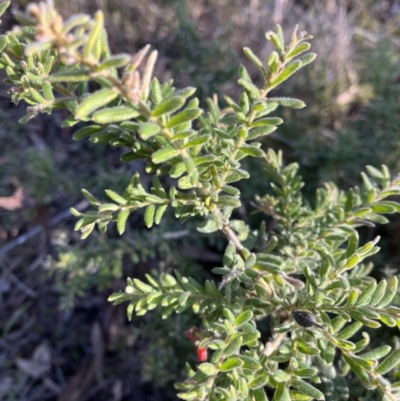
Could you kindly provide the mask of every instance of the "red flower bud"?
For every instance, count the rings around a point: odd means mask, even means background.
[[[208,357],[207,353],[207,349],[205,348],[198,348],[197,351],[198,358],[200,362],[204,362],[207,361],[207,357]]]

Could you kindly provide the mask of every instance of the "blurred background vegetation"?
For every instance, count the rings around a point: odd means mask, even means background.
[[[127,324],[124,305],[113,307],[106,302],[109,293],[123,288],[127,276],[141,277],[146,273],[179,270],[200,280],[212,277],[211,268],[219,265],[225,241],[217,236],[209,238],[196,232],[194,222],[182,226],[170,215],[160,228],[145,229],[141,216],[131,217],[129,229],[121,239],[112,229],[106,236],[97,234],[82,242],[73,230],[75,221],[69,214],[69,207],[87,208],[79,189],[84,187],[103,200],[106,187],[121,192],[135,171],[144,172],[140,161],[121,166],[119,150],[86,142],[72,142],[72,128],[59,128],[63,115],[40,116],[23,127],[15,122],[24,115],[25,105],[10,104],[7,85],[1,83],[0,91],[0,295],[0,400],[79,400],[165,400],[174,398],[172,384],[183,376],[185,360],[196,364],[196,349],[185,336],[185,331],[199,322],[189,312],[163,321],[157,311]],[[136,52],[148,42],[159,50],[156,74],[162,81],[174,77],[176,86],[196,85],[201,102],[214,94],[235,96],[240,92],[236,82],[239,63],[251,68],[240,49],[249,46],[265,61],[270,50],[263,35],[279,22],[288,36],[296,25],[313,35],[313,51],[318,54],[317,60],[286,83],[277,95],[301,98],[308,106],[305,110],[284,110],[284,124],[264,142],[263,146],[283,149],[286,162],[298,161],[307,186],[305,192],[312,203],[315,189],[326,181],[333,181],[345,189],[360,183],[359,174],[366,164],[378,166],[385,162],[396,175],[400,170],[400,0],[275,0],[54,0],[64,17],[80,12],[93,14],[99,8],[103,10],[113,52]],[[400,220],[393,219],[385,228],[369,228],[363,236],[383,235],[383,252],[375,260],[377,277],[397,274],[400,261]],[[251,202],[257,194],[263,195],[268,186],[257,161],[247,164],[252,179],[242,185],[244,205],[240,210],[242,217],[251,224],[254,218]],[[9,12],[3,19],[2,32],[13,27],[16,22]],[[12,7],[23,9],[28,1],[12,0]],[[382,336],[399,341],[387,330],[373,334]],[[258,71],[250,70],[255,80]]]

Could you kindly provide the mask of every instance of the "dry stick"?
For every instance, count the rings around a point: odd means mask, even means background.
[[[247,259],[247,256],[245,252],[244,252],[246,249],[242,244],[237,236],[231,228],[226,224],[224,220],[225,220],[221,211],[219,208],[215,208],[214,207],[213,212],[224,221],[223,226],[221,230],[223,231],[226,236],[233,244],[242,258],[245,260]]]
[[[38,225],[19,237],[5,245],[4,247],[0,248],[0,256],[4,255],[16,247],[24,243],[31,238],[38,234],[42,232],[44,226]],[[70,209],[68,209],[61,212],[51,219],[50,225],[54,226],[63,220],[68,218],[68,217],[72,216]],[[89,201],[84,200],[80,202],[74,207],[79,211],[83,211],[89,205]]]

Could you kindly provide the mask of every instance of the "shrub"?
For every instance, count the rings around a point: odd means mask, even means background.
[[[387,198],[400,194],[400,178],[391,178],[387,168],[367,167],[362,187],[343,192],[331,183],[317,191],[314,206],[303,200],[301,193],[303,185],[296,162],[284,167],[281,153],[270,149],[264,152],[258,139],[272,133],[283,120],[269,115],[280,106],[298,109],[306,106],[300,99],[272,97],[270,92],[316,57],[309,52],[311,36],[295,31],[286,46],[280,26],[265,35],[275,48],[265,65],[248,47],[243,51],[259,70],[264,82],[261,88],[255,85],[245,67],[240,67],[238,84],[244,89],[239,101],[224,97],[228,107],[220,108],[217,97],[207,100],[207,110],[201,109],[193,87],[176,90],[172,81],[161,83],[151,75],[158,54],[147,46],[134,56],[110,54],[101,11],[93,19],[85,15],[76,15],[64,22],[50,2],[29,5],[25,14],[18,14],[22,25],[0,38],[0,64],[7,72],[13,102],[24,100],[30,105],[22,122],[57,109],[67,109],[71,113],[62,126],[72,126],[84,120],[88,125],[75,132],[74,139],[79,140],[89,137],[92,142],[130,149],[120,159],[125,162],[144,158],[147,172],[154,175],[153,186],[147,189],[136,172],[122,195],[107,188],[108,202],[103,203],[84,189],[84,195],[95,208],[91,212],[71,211],[79,218],[76,227],[86,239],[96,226],[105,233],[109,223],[115,221],[120,234],[124,233],[130,213],[143,208],[146,227],[159,224],[168,207],[182,223],[193,217],[202,218],[197,230],[205,234],[221,232],[228,241],[221,266],[212,271],[223,278],[218,282],[208,280],[201,284],[191,277],[183,277],[178,270],[173,274],[147,275],[147,282],[129,278],[125,291],[114,294],[109,299],[116,304],[128,301],[128,318],[159,308],[164,318],[192,307],[202,324],[187,331],[187,336],[197,345],[200,364],[195,367],[187,366],[188,379],[175,385],[182,400],[267,400],[270,394],[275,401],[323,399],[347,399],[355,377],[365,387],[356,387],[359,397],[376,388],[385,401],[397,399],[399,386],[384,377],[400,363],[400,351],[385,344],[370,350],[368,331],[356,340],[356,335],[362,328],[375,329],[381,326],[400,327],[400,308],[390,305],[397,292],[397,277],[377,283],[370,275],[373,265],[363,260],[379,251],[378,237],[360,246],[357,228],[387,222],[383,215],[400,211],[400,204]],[[241,205],[240,191],[231,184],[250,177],[240,163],[246,156],[263,159],[265,177],[271,180],[271,192],[256,198],[256,208],[267,216],[253,232],[234,212]],[[269,340],[262,342],[260,328],[263,318],[268,319]],[[1,5],[1,13],[9,6],[7,1]]]

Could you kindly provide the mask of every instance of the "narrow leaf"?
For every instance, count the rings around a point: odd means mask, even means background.
[[[164,100],[156,106],[152,112],[152,116],[155,117],[159,117],[163,115],[171,113],[177,110],[182,107],[185,102],[185,98],[181,96],[173,96],[175,97],[171,97]]]
[[[93,114],[92,118],[96,123],[101,124],[107,124],[111,123],[124,121],[132,119],[138,117],[140,113],[136,110],[130,107],[119,106],[119,107],[106,108],[98,111]]]
[[[165,148],[157,151],[152,154],[152,159],[153,163],[158,164],[165,162],[179,155],[179,151],[177,149],[171,148]]]
[[[154,221],[155,207],[154,205],[149,205],[146,209],[144,217],[145,225],[146,223],[147,228],[151,228],[153,224]]]
[[[160,127],[158,124],[150,122],[146,122],[146,123],[141,124],[139,128],[139,133],[142,139],[146,140],[160,132]]]
[[[393,299],[397,292],[398,282],[398,281],[397,277],[393,277],[390,281],[386,292],[384,296],[378,305],[381,309],[391,303]]]
[[[272,82],[268,89],[271,89],[277,86],[286,80],[298,70],[303,66],[301,61],[297,60],[293,62],[286,66],[285,70]]]
[[[118,215],[117,224],[117,229],[119,234],[121,235],[124,233],[126,225],[126,222],[128,218],[130,213],[129,209],[124,209],[126,210],[122,210]]]
[[[48,79],[51,82],[83,82],[87,81],[91,78],[88,70],[84,68],[80,69],[76,69],[72,71],[70,71],[58,72],[49,76]]]
[[[161,221],[162,217],[164,214],[168,206],[167,204],[163,205],[160,205],[157,210],[155,214],[155,216],[154,223],[158,225]]]
[[[293,379],[292,382],[293,387],[294,387],[303,393],[312,397],[318,400],[325,400],[323,393],[310,384],[298,379]]]
[[[292,98],[279,97],[277,98],[269,98],[268,103],[277,103],[282,106],[298,109],[306,107],[305,103],[302,101],[298,99]]]
[[[354,323],[348,326],[336,335],[336,338],[339,340],[345,340],[349,338],[362,328],[363,324],[359,322],[354,322]]]
[[[193,120],[197,118],[201,115],[202,111],[201,109],[195,108],[197,109],[193,109],[185,110],[171,117],[167,124],[167,128],[172,128],[176,126]]]
[[[223,363],[220,369],[221,372],[228,372],[238,368],[242,366],[243,365],[243,361],[242,361],[238,358],[230,358]]]
[[[376,373],[380,374],[384,374],[388,372],[395,367],[400,363],[400,350],[395,350],[386,358],[382,362],[375,370]]]
[[[244,311],[236,318],[234,322],[235,326],[240,327],[249,321],[253,318],[253,312],[249,311]]]
[[[113,100],[118,96],[118,92],[111,89],[101,89],[86,97],[79,105],[74,116],[78,119],[82,119],[86,117],[91,113],[96,110],[106,105]]]
[[[362,354],[358,356],[365,359],[379,359],[386,356],[391,350],[391,347],[387,345],[384,345],[382,346]]]
[[[269,381],[267,373],[262,373],[262,374],[258,376],[253,380],[249,383],[249,388],[253,390],[256,389],[264,387],[268,382]]]
[[[199,370],[204,373],[208,376],[211,376],[217,373],[217,368],[211,363],[203,363],[198,366]]]
[[[90,126],[85,127],[81,129],[80,129],[73,134],[73,139],[77,141],[82,139],[95,133],[102,131],[105,128],[97,125],[92,125]]]

